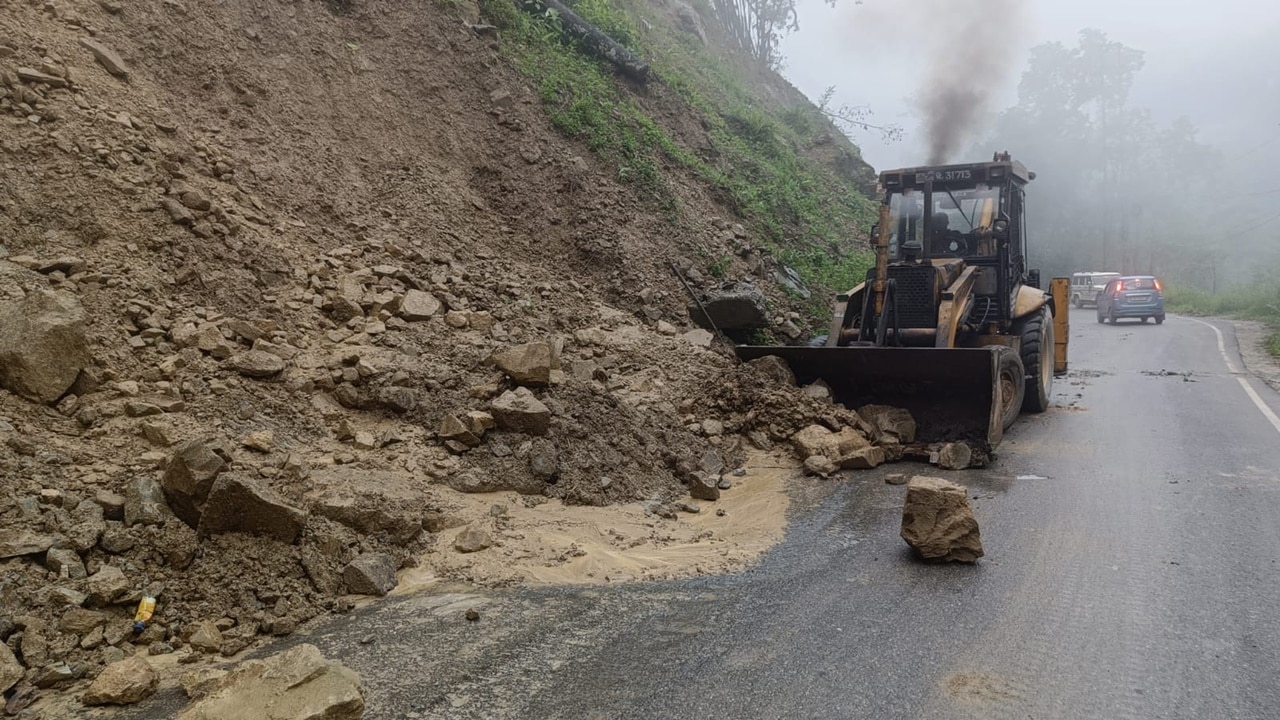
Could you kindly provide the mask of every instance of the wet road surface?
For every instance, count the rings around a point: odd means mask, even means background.
[[[749,572],[732,576],[643,585],[483,592],[444,589],[383,603],[328,622],[288,642],[310,642],[362,673],[368,689],[369,718],[1277,718],[1280,710],[1280,434],[1245,388],[1273,413],[1280,412],[1280,397],[1260,382],[1232,371],[1241,366],[1229,324],[1220,322],[1225,360],[1212,327],[1174,316],[1163,325],[1097,325],[1087,310],[1074,316],[1071,374],[1055,383],[1055,407],[1048,414],[1020,419],[987,469],[953,474],[909,464],[798,484],[788,537]],[[914,562],[898,535],[903,488],[883,484],[889,472],[942,475],[969,485],[988,556],[974,566],[931,566]],[[180,702],[161,697],[138,717],[166,717]],[[471,606],[483,614],[479,623],[462,619]]]

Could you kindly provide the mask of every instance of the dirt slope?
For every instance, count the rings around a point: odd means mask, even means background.
[[[353,559],[386,556],[392,566],[491,583],[518,579],[455,549],[462,524],[490,533],[497,546],[514,541],[505,511],[481,512],[491,493],[526,517],[544,503],[599,506],[632,503],[628,522],[652,529],[637,545],[698,542],[701,535],[681,531],[670,503],[685,502],[695,471],[716,479],[742,464],[747,444],[770,447],[810,424],[866,427],[853,415],[778,384],[763,370],[738,366],[694,330],[669,262],[692,266],[750,243],[706,187],[689,178],[678,182],[682,232],[587,150],[556,133],[523,77],[451,9],[427,2],[368,2],[342,15],[323,2],[0,1],[0,305],[13,317],[41,290],[54,290],[82,305],[90,362],[67,393],[48,405],[0,389],[0,629],[23,679],[8,695],[66,686],[124,655],[184,648],[203,624],[217,622],[222,636],[212,651],[232,654],[265,635],[286,634],[316,614],[349,608]],[[493,354],[532,343],[539,381],[523,381],[544,409],[504,421],[500,407],[518,383],[494,365]],[[128,631],[132,608],[144,593],[160,597],[155,622],[141,635]],[[206,483],[185,517],[175,486],[203,473]],[[552,565],[575,562],[561,550],[537,556]],[[449,429],[450,415],[468,424],[472,436]]]

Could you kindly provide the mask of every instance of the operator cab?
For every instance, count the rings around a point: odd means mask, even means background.
[[[930,221],[926,230],[924,190],[908,188],[890,195],[890,261],[900,261],[924,258],[955,258],[996,257],[996,225],[1001,222],[1002,188],[981,183],[968,187],[947,188],[935,186],[929,209]]]
[[[886,278],[895,284],[902,327],[927,328],[936,326],[939,293],[958,279],[960,273],[972,267],[974,301],[968,317],[978,326],[1012,322],[1016,295],[1023,285],[1039,288],[1039,271],[1028,270],[1024,211],[1025,185],[1036,177],[1023,164],[1011,159],[1007,153],[997,153],[991,162],[900,169],[883,172],[880,177],[888,212],[888,257]],[[874,280],[874,269],[868,273],[868,281]]]

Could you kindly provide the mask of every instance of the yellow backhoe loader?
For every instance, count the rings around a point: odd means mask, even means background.
[[[920,442],[965,441],[984,451],[995,447],[1021,411],[1039,413],[1050,407],[1053,377],[1067,370],[1069,280],[1053,279],[1050,293],[1040,289],[1039,270],[1029,270],[1024,188],[1036,175],[1005,153],[997,153],[992,162],[902,169],[882,172],[879,179],[883,194],[879,221],[872,229],[877,261],[864,283],[837,297],[829,332],[822,346],[736,346],[744,361],[775,354],[787,362],[801,384],[825,380],[835,400],[853,409],[869,403],[907,408],[916,420]]]

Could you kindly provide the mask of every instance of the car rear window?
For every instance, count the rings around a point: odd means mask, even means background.
[[[1127,291],[1130,290],[1153,290],[1157,289],[1156,281],[1152,278],[1134,278],[1123,280],[1123,289]]]

